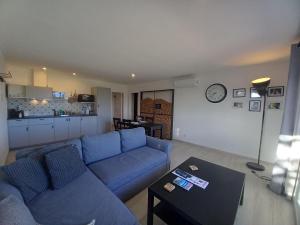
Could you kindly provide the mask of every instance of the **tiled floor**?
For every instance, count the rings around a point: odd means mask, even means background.
[[[246,168],[245,164],[249,159],[242,157],[202,147],[177,141],[173,141],[172,161],[171,165],[172,169],[188,158],[192,156],[196,157],[218,164],[246,173],[246,181],[244,201],[244,205],[239,208],[236,219],[235,225],[295,225],[294,211],[291,202],[282,197],[271,192],[266,186],[267,183],[256,177]],[[126,203],[126,204],[137,217],[142,225],[146,225],[147,199],[147,191],[144,190]],[[165,224],[155,216],[154,225],[163,225]],[[263,175],[270,175],[271,165],[267,165],[267,170]]]

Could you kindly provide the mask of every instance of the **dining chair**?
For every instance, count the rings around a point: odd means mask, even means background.
[[[118,130],[120,130],[121,126],[120,128],[120,123],[118,122],[121,122],[121,118],[113,118],[114,129],[117,131]]]

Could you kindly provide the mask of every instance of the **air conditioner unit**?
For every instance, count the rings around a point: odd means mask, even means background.
[[[201,81],[195,78],[189,78],[187,79],[179,79],[174,81],[174,84],[175,88],[190,88],[199,86],[200,82]]]

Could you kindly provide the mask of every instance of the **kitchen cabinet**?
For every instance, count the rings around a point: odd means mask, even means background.
[[[97,87],[92,89],[93,96],[94,94],[96,98],[96,111],[98,115],[97,124],[97,133],[100,134],[105,133],[111,131],[112,123],[112,96],[111,89],[109,88]]]
[[[68,117],[66,118],[55,118],[54,121],[55,141],[59,141],[76,138],[79,138],[81,135],[80,127],[81,121],[80,117]]]
[[[30,145],[29,144],[29,139],[28,126],[28,122],[27,120],[17,119],[15,120],[9,120],[8,123],[8,127],[9,143],[9,147],[12,148],[16,148],[26,146]]]
[[[26,98],[33,99],[52,99],[52,88],[45,87],[27,86],[26,87]]]
[[[31,145],[35,145],[47,143],[54,142],[54,128],[53,124],[44,124],[40,125],[37,125],[29,126],[29,144]]]
[[[70,117],[69,120],[69,138],[71,139],[75,138],[79,138],[81,135],[81,118],[79,117]]]
[[[55,137],[55,141],[67,140],[69,137],[69,118],[55,118],[54,121],[54,127]]]
[[[29,144],[29,140],[28,127],[26,126],[21,126],[19,127],[10,127],[8,128],[9,136],[9,147],[12,148],[16,148],[26,146],[30,145]]]
[[[95,135],[97,132],[97,117],[95,116],[87,116],[85,117],[81,117],[81,135]]]
[[[25,86],[21,85],[18,85],[8,84],[7,89],[7,97],[10,98],[24,98],[26,97]]]

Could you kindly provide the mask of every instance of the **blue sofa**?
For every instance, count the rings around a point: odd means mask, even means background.
[[[85,136],[79,139],[48,145],[45,147],[21,149],[16,153],[17,159],[25,157],[30,157],[38,152],[43,154],[47,154],[61,146],[68,144],[76,145],[82,159],[88,168],[85,173],[62,188],[57,190],[49,189],[36,197],[31,201],[27,205],[36,221],[44,225],[83,225],[94,219],[96,220],[96,225],[134,225],[138,224],[137,220],[122,202],[128,199],[149,185],[170,169],[170,156],[171,144],[170,142],[146,136],[144,128],[136,128],[94,136]],[[20,192],[3,177],[0,183],[0,201],[10,194],[22,199]]]

